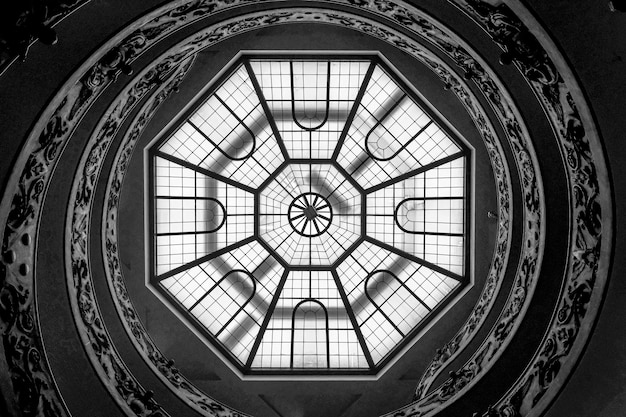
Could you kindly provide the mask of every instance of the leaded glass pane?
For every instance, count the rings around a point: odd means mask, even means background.
[[[150,150],[151,182],[152,280],[243,373],[322,373],[340,370],[349,373],[376,373],[468,280],[468,188],[469,150],[452,135],[378,57],[270,56],[242,57],[174,128]]]

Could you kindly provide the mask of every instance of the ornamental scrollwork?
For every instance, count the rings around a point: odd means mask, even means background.
[[[100,372],[100,376],[105,385],[113,387],[129,410],[138,416],[148,416],[152,417],[168,415],[156,402],[151,391],[143,389],[135,379],[113,348],[113,343],[106,329],[92,289],[89,255],[89,214],[93,201],[94,192],[106,153],[124,121],[139,101],[152,90],[157,89],[154,111],[180,83],[191,66],[193,59],[186,55],[178,54],[164,59],[140,75],[131,86],[127,87],[110,106],[110,110],[105,113],[106,117],[100,121],[90,142],[89,152],[83,155],[79,168],[79,174],[73,188],[70,206],[71,226],[68,280],[70,299],[73,309],[79,313],[76,317],[81,336],[85,339],[87,353],[93,360],[98,362],[105,368],[109,368],[109,372]]]
[[[193,20],[194,13],[205,16],[221,8],[244,2],[194,1],[172,9],[167,6],[143,18],[143,24],[131,37],[139,34],[149,41],[129,52],[123,49],[100,62],[100,66],[90,74],[91,80],[83,78],[63,89],[62,94],[52,102],[52,110],[43,113],[42,120],[49,117],[45,124],[35,129],[24,150],[23,168],[17,182],[9,184],[12,190],[2,244],[3,262],[0,269],[3,284],[0,293],[0,318],[3,330],[3,339],[13,379],[23,378],[17,398],[24,399],[23,410],[34,410],[31,414],[66,415],[53,383],[49,367],[40,354],[41,336],[35,320],[36,313],[33,301],[33,276],[29,269],[20,265],[32,265],[33,253],[32,245],[23,244],[22,235],[36,236],[35,227],[53,167],[82,114],[99,93],[137,56],[155,40],[159,39]],[[554,65],[548,57],[538,53],[521,25],[516,33],[509,24],[513,16],[505,11],[504,16],[491,19],[492,30],[507,30],[509,34],[497,41],[528,78],[556,130],[566,159],[573,198],[572,211],[574,226],[568,276],[561,295],[558,318],[553,322],[533,365],[504,400],[489,411],[508,416],[525,415],[542,401],[558,375],[564,370],[575,346],[587,337],[590,331],[582,325],[595,317],[597,306],[592,300],[600,298],[607,271],[599,272],[600,259],[611,244],[602,245],[604,215],[610,212],[610,197],[600,179],[605,172],[597,138],[582,120],[568,86],[559,74],[552,72]],[[496,111],[502,111],[501,93],[481,76],[481,67],[457,49],[456,62],[483,91]],[[381,1],[345,1],[368,10],[376,7],[388,13],[397,11],[395,20],[402,25],[419,25],[420,20],[411,18],[399,9],[405,3]],[[471,367],[455,372],[445,384],[444,398],[450,398],[447,394],[466,386],[469,379],[480,371]],[[460,82],[435,65],[430,66],[463,101]],[[451,0],[465,9],[485,27],[489,24],[469,3],[484,4],[478,1]],[[144,411],[150,407],[152,399],[147,392],[127,395],[128,399],[142,403]],[[449,359],[461,343],[455,338],[438,356],[442,363]],[[97,324],[85,298],[78,300],[87,323]],[[232,28],[231,34],[256,26],[251,21]],[[514,297],[511,311],[516,312],[525,295],[519,294]],[[410,48],[410,41],[384,39],[404,48]],[[489,279],[482,296],[492,293],[495,282]],[[364,26],[365,30],[381,38],[389,35]],[[519,131],[519,125],[507,124],[507,132],[514,134]],[[13,357],[26,358],[37,366],[15,361]],[[128,385],[128,380],[123,378],[115,382],[120,386]],[[79,264],[76,269],[81,275],[86,265]],[[141,406],[133,401],[132,410],[140,410]],[[530,271],[538,266],[529,264],[524,267]],[[207,35],[208,39],[220,38],[218,34]],[[521,148],[514,152],[525,158]],[[275,22],[281,22],[282,16],[274,16]],[[423,24],[425,33],[433,28]],[[409,411],[405,409],[397,415],[406,415]],[[85,219],[77,216],[79,225]],[[531,68],[530,76],[524,66]]]
[[[500,62],[504,65],[515,63],[519,66],[525,76],[528,80],[538,82],[545,85],[553,85],[559,82],[559,73],[543,48],[536,38],[511,10],[506,4],[492,5],[481,0],[466,0],[466,9],[482,21],[484,27],[492,38],[504,51],[500,57]]]

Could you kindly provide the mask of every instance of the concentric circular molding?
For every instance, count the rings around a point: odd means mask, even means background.
[[[602,224],[610,224],[612,218],[609,187],[601,145],[587,108],[561,57],[551,49],[550,55],[566,79],[559,77],[551,86],[553,95],[547,98],[538,81],[530,81],[547,111],[568,162],[567,166],[572,194],[572,219],[582,219],[572,230],[569,272],[564,283],[561,299],[561,314],[556,315],[544,342],[545,349],[539,349],[534,362],[540,366],[530,367],[498,408],[508,415],[520,410],[524,414],[539,413],[556,393],[560,385],[550,382],[563,380],[562,375],[570,371],[584,345],[597,312],[607,275],[611,241],[609,228],[602,229]],[[71,78],[34,128],[19,158],[7,188],[15,193],[4,196],[1,217],[7,220],[4,231],[3,249],[6,253],[6,268],[4,289],[9,288],[25,296],[19,301],[21,313],[35,322],[35,313],[32,302],[34,247],[23,244],[23,235],[34,236],[47,184],[58,158],[58,153],[71,133],[71,124],[77,121],[88,106],[88,101],[77,101],[77,93],[84,88],[96,97],[116,73],[116,67],[107,66],[106,62],[96,63],[97,59],[113,47],[117,40],[112,40]],[[29,371],[33,378],[47,383],[48,390],[38,392],[48,400],[58,415],[63,413],[62,401],[54,391],[50,371],[44,361],[39,371]],[[547,358],[562,364],[558,379],[545,380],[537,376]],[[359,7],[369,11],[388,12],[403,9],[403,5],[389,2],[359,2]],[[35,350],[41,350],[39,331],[35,328],[24,335]],[[157,14],[166,10],[167,6],[138,21],[137,27],[149,28],[148,21]],[[393,17],[409,29],[415,23],[399,13]],[[128,58],[135,57],[138,49],[116,49]],[[217,10],[222,3],[206,3],[206,11]],[[97,64],[80,83],[79,78],[92,64]],[[5,323],[9,332],[22,332],[10,323]],[[566,339],[556,337],[564,331],[568,335]],[[461,3],[471,12],[471,6]],[[32,268],[19,268],[23,264]]]
[[[458,80],[452,76],[452,74],[447,68],[443,67],[439,64],[434,56],[430,56],[430,62],[436,64],[439,71],[443,73],[445,79],[449,82],[451,82],[458,87],[460,91],[457,93],[462,97],[471,97],[467,91],[466,87],[460,85]],[[325,14],[316,14],[312,12],[304,12],[304,14],[300,13],[285,13],[280,16],[284,19],[285,17],[289,17],[297,21],[308,16],[309,19],[321,18]],[[531,207],[534,203],[535,210],[538,205],[532,195],[532,191],[533,191],[537,191],[533,181],[527,181],[527,187],[531,192],[529,193],[532,197],[524,199]],[[474,113],[473,115],[478,119],[476,122],[477,125],[483,127],[487,124],[485,121],[486,120],[478,108],[471,107],[470,110],[477,113],[477,117]],[[490,141],[494,137],[491,132],[487,131],[487,133],[483,132],[486,140],[489,145]],[[534,179],[535,177],[534,173],[526,171],[526,177],[529,178]],[[477,306],[476,310],[483,310],[484,304],[479,303],[479,306]],[[531,220],[526,223],[532,228],[536,226]],[[473,100],[465,100],[466,103],[472,104],[477,102],[475,99]],[[250,20],[249,16],[245,21],[249,28],[251,18]],[[331,22],[338,17],[336,14],[331,17]],[[532,242],[527,244],[529,248],[533,248]],[[527,158],[528,154],[522,153],[522,156]],[[508,226],[508,222],[506,222],[501,224],[501,229],[506,223]],[[270,19],[274,19],[274,16],[271,15],[267,17]],[[503,204],[503,208],[508,207],[508,204]],[[85,160],[92,160],[95,159],[90,157]],[[347,21],[347,17],[343,17],[344,21]],[[106,334],[102,334],[102,337],[106,337]],[[517,121],[514,125],[518,126]],[[416,56],[419,58],[422,56],[418,55]],[[81,185],[78,189],[82,189]],[[533,236],[537,237],[537,233]],[[494,264],[498,264],[498,263],[494,261]],[[276,20],[271,22],[276,23]],[[532,236],[534,234],[528,233]],[[532,206],[530,211],[532,212]],[[112,246],[107,244],[106,246]],[[484,299],[480,300],[484,302]],[[417,49],[420,51],[422,49]],[[527,159],[522,159],[525,161]],[[432,407],[432,402],[430,404]],[[99,158],[95,158],[97,160]]]
[[[306,237],[316,237],[321,235],[332,225],[333,213],[332,207],[326,198],[318,193],[309,192],[299,195],[289,206],[287,215],[288,221],[296,233]]]

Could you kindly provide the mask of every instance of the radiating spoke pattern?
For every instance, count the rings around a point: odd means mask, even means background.
[[[361,237],[361,195],[345,177],[331,164],[293,164],[287,166],[260,194],[259,220],[260,224],[260,236],[288,263],[294,265],[323,265],[330,266],[353,244]]]
[[[468,177],[470,152],[460,139],[452,136],[379,56],[329,56],[313,55],[289,56],[241,56],[210,89],[149,148],[150,207],[149,211],[151,283],[243,373],[377,373],[468,281]]]
[[[295,231],[305,237],[311,237],[320,236],[329,228],[332,223],[332,218],[333,214],[331,205],[326,198],[320,194],[309,192],[299,196],[289,205],[288,218],[289,222]]]

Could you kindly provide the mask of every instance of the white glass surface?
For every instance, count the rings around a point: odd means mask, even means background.
[[[452,139],[380,61],[361,58],[269,58],[241,59],[230,73],[167,138],[158,144],[151,162],[153,169],[153,246],[154,279],[213,341],[226,351],[243,371],[323,372],[330,370],[373,372],[428,319],[465,279],[468,253],[466,176],[469,154],[456,139]]]

